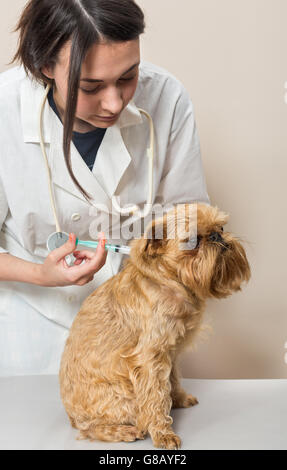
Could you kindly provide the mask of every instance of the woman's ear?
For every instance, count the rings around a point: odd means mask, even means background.
[[[53,68],[50,66],[44,66],[43,68],[42,66],[40,70],[43,75],[44,75],[48,78],[52,80],[54,79],[54,77]]]

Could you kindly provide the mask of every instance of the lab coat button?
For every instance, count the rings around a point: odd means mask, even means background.
[[[69,295],[67,298],[68,302],[74,302],[76,300],[76,296],[74,295]]]
[[[77,221],[81,219],[81,217],[79,213],[74,213],[71,218],[73,221]]]

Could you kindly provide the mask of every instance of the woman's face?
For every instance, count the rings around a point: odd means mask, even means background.
[[[74,131],[83,132],[88,132],[96,127],[105,128],[112,126],[117,120],[120,114],[132,98],[137,86],[140,60],[139,39],[120,43],[110,43],[96,44],[91,47],[82,66],[74,127]],[[54,80],[54,100],[63,120],[67,97],[69,57],[72,43],[68,41],[60,51],[57,64],[53,67],[42,68],[42,73]],[[114,117],[109,122],[101,118]]]

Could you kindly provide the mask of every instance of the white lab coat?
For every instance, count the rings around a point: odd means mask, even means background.
[[[141,61],[139,79],[135,95],[114,125],[108,128],[99,149],[92,172],[88,168],[75,146],[71,142],[71,160],[74,173],[80,183],[93,196],[93,207],[89,204],[71,180],[65,164],[62,148],[63,126],[46,100],[43,120],[44,140],[52,176],[57,212],[61,229],[68,233],[73,232],[81,239],[96,238],[98,223],[105,212],[111,211],[119,219],[113,218],[121,224],[128,217],[122,217],[112,208],[111,199],[113,195],[120,195],[120,205],[136,204],[143,208],[147,198],[148,164],[145,151],[149,145],[149,121],[138,112],[138,107],[148,111],[153,119],[155,134],[155,159],[153,177],[153,203],[164,205],[183,202],[201,201],[210,204],[206,188],[192,103],[185,88],[174,76],[164,69],[147,62]],[[0,75],[0,252],[7,252],[22,259],[36,263],[43,263],[48,254],[46,241],[50,233],[56,231],[49,195],[45,162],[40,149],[38,130],[38,114],[44,88],[27,77],[22,67],[14,67]],[[119,271],[123,255],[109,252],[104,267],[94,276],[94,280],[84,286],[44,287],[27,283],[0,281],[0,375],[53,374],[58,372],[60,358],[71,324],[85,298],[98,286]],[[121,238],[106,240],[127,243],[127,239]],[[94,210],[99,203],[101,211]]]

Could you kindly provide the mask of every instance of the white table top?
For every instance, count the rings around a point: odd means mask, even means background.
[[[257,450],[270,449],[287,449],[287,380],[214,380],[182,379],[183,388],[198,398],[200,404],[187,409],[177,409],[170,411],[174,421],[174,430],[182,439],[182,450],[204,450],[253,449]],[[13,449],[50,450],[54,449],[71,450],[155,450],[149,437],[129,443],[118,443],[79,441],[75,439],[78,431],[72,428],[60,399],[58,380],[57,376],[43,376],[28,376],[0,378],[0,449]]]

